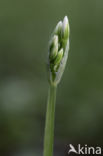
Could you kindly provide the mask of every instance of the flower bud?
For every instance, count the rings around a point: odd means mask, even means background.
[[[62,31],[62,21],[59,21],[54,31],[54,34],[56,34],[60,36]]]
[[[59,65],[60,62],[63,56],[63,49],[61,49],[58,53],[56,59],[54,61],[54,65]]]
[[[49,47],[51,48],[55,46],[57,43],[58,45],[58,36],[56,35],[54,35],[51,39],[49,43]]]
[[[50,59],[51,61],[54,60],[58,52],[58,44],[54,46],[51,51],[50,55]]]
[[[52,35],[49,45],[48,66],[49,78],[49,82],[53,85],[57,85],[60,81],[64,71],[66,64],[68,56],[69,46],[69,25],[67,16],[66,15],[63,21],[63,24],[62,21],[59,22],[56,27]]]
[[[50,57],[51,61],[56,57],[58,50],[58,36],[56,35],[54,35],[51,41],[50,46]]]
[[[63,21],[62,34],[64,39],[67,39],[69,36],[69,25],[68,18],[69,17],[65,16]]]

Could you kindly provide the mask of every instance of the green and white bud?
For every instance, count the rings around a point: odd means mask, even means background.
[[[67,16],[65,16],[63,21],[62,34],[64,39],[67,39],[69,35],[69,24]]]
[[[50,46],[50,59],[52,60],[56,57],[58,50],[58,36],[56,35],[54,35],[51,41]]]
[[[62,21],[59,21],[54,31],[54,34],[59,35],[61,35],[62,29]]]
[[[51,61],[54,60],[58,52],[58,44],[51,50],[50,57]]]
[[[57,44],[58,44],[58,35],[54,35],[51,39],[49,43],[49,47],[50,49]]]
[[[63,49],[61,49],[58,53],[56,59],[54,61],[54,65],[57,65],[57,67],[60,63],[63,56]]]
[[[59,22],[56,27],[52,35],[49,45],[49,51],[48,64],[49,78],[49,82],[53,85],[57,85],[60,81],[64,71],[68,56],[69,46],[69,25],[67,16],[65,16],[64,20]]]

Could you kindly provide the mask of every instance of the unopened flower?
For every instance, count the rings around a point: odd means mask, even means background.
[[[49,47],[48,64],[49,76],[49,80],[52,85],[57,85],[60,81],[61,78],[64,71],[68,56],[69,46],[69,37],[70,31],[69,24],[67,16],[65,16],[62,23],[62,21],[59,22],[54,30],[50,40]]]

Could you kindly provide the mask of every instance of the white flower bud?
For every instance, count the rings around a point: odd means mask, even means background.
[[[61,35],[62,29],[62,21],[59,21],[54,31],[54,34]]]
[[[60,61],[62,60],[63,54],[63,49],[61,49],[58,53],[56,59],[54,61],[54,65],[59,65]]]
[[[56,56],[58,52],[58,36],[56,35],[54,35],[51,41],[50,46],[50,50],[49,48],[50,54],[50,60],[52,61]]]
[[[63,22],[62,30],[62,34],[64,39],[67,39],[69,35],[69,25],[68,18],[69,17],[65,16]]]
[[[49,43],[49,47],[51,48],[55,46],[57,43],[58,45],[58,36],[56,35],[54,35],[51,39]]]

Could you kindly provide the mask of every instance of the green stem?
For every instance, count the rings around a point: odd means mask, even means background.
[[[50,85],[48,99],[47,107],[46,118],[45,130],[44,141],[44,155],[42,156],[53,156],[53,150],[54,134],[54,124],[55,114],[55,110],[56,94],[56,86]]]

